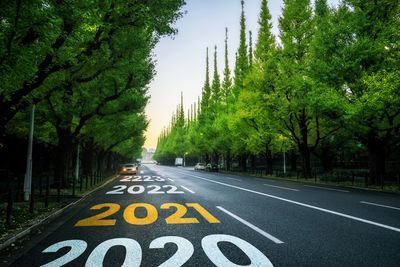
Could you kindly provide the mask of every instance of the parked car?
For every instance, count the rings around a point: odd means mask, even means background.
[[[205,170],[206,166],[206,164],[204,163],[197,163],[194,168],[194,170]]]
[[[208,165],[207,163],[205,170],[212,172],[218,172],[218,166],[217,164],[213,164],[209,163]]]
[[[121,165],[119,170],[119,174],[126,175],[133,174],[137,174],[138,168],[138,166],[137,165],[133,163],[128,163],[130,164],[125,164]]]

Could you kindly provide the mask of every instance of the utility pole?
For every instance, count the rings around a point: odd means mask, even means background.
[[[79,166],[80,160],[79,162],[80,152],[80,146],[78,143],[77,148],[77,154],[76,161],[75,176],[75,180],[78,181],[79,179],[79,172],[80,164]]]
[[[27,160],[25,177],[24,182],[24,200],[27,201],[30,199],[31,190],[32,184],[32,151],[33,141],[34,123],[35,105],[33,105],[31,109],[30,118],[29,137],[28,141],[28,145]]]

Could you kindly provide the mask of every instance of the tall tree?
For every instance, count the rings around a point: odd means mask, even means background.
[[[248,71],[249,67],[249,62],[248,51],[246,41],[246,20],[244,10],[244,2],[245,1],[241,0],[241,6],[240,29],[240,41],[235,64],[235,68],[234,89],[234,96],[238,97],[240,91],[244,86],[244,78]]]

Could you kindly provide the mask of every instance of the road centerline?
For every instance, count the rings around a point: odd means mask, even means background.
[[[278,186],[266,184],[262,184],[265,186],[276,188],[281,189],[293,191],[301,191],[297,189],[295,189],[284,187]]]
[[[311,205],[299,202],[272,195],[257,191],[233,185],[228,184],[221,182],[215,181],[205,178],[202,177],[189,174],[180,172],[176,172],[178,173],[207,181],[225,186],[248,192],[260,195],[290,203],[301,206],[316,210],[317,210],[335,215],[346,218],[361,222],[379,227],[394,231],[400,233],[400,228],[398,228],[391,226],[364,219],[343,213],[338,212],[326,209]]]
[[[360,201],[360,203],[370,205],[381,207],[387,208],[391,209],[400,210],[400,208],[386,205],[379,204],[365,201]]]
[[[235,219],[247,226],[255,231],[259,233],[265,237],[269,239],[273,242],[277,244],[283,244],[284,242],[275,237],[256,226],[238,216],[220,206],[216,206],[218,209]]]

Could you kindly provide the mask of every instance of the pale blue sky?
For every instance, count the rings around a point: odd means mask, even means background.
[[[183,9],[188,12],[176,24],[179,33],[173,38],[162,38],[153,53],[157,62],[156,69],[157,73],[153,81],[150,85],[149,93],[151,97],[150,102],[146,108],[146,113],[151,122],[146,133],[145,148],[155,148],[157,144],[157,139],[164,126],[168,125],[172,115],[180,101],[180,92],[183,91],[185,111],[190,108],[190,104],[196,101],[201,92],[205,75],[205,59],[206,47],[210,48],[210,70],[211,76],[213,71],[212,58],[215,44],[218,48],[218,68],[221,76],[223,67],[225,26],[229,28],[229,55],[230,65],[232,71],[236,52],[239,42],[239,25],[241,8],[239,0],[188,0]],[[253,43],[257,38],[258,24],[257,22],[260,8],[261,0],[246,0],[245,5],[246,27],[253,32]],[[274,34],[278,37],[278,18],[281,14],[282,0],[269,0],[268,4],[272,17]],[[330,3],[337,3],[338,0],[331,0]]]

